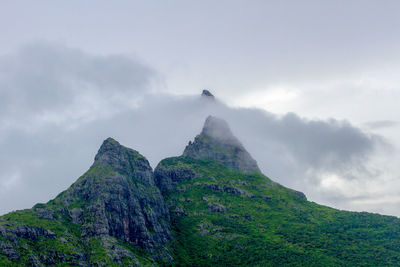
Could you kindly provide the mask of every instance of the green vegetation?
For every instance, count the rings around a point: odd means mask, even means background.
[[[66,210],[83,209],[88,205],[87,201],[71,193],[73,191],[80,190],[85,191],[89,190],[86,183],[88,177],[96,179],[98,183],[104,185],[103,179],[116,174],[111,167],[100,165],[94,165],[83,175],[67,190],[61,193],[54,199],[45,204],[41,203],[37,204],[31,209],[21,210],[9,213],[0,217],[0,266],[35,266],[35,260],[39,260],[47,265],[56,266],[76,266],[80,263],[85,262],[93,266],[134,266],[138,265],[143,266],[154,266],[154,261],[149,253],[140,248],[121,241],[111,237],[104,238],[98,237],[82,237],[82,228],[86,225],[81,225],[73,222]],[[11,244],[16,253],[19,255],[16,261],[11,260],[1,253],[1,242]],[[118,247],[124,250],[122,254],[128,254],[120,259],[120,264],[115,262],[115,255],[111,255],[112,251],[107,248],[113,248]],[[7,230],[8,234],[14,242],[10,243],[10,239],[1,233],[2,228]],[[37,213],[42,210],[51,218],[45,218]],[[84,214],[90,218],[85,222],[91,221],[90,215]],[[33,227],[25,230],[26,227]],[[68,198],[68,202],[64,201]]]
[[[171,207],[171,213],[175,238],[175,266],[354,266],[384,266],[397,265],[400,261],[400,220],[394,217],[373,214],[341,211],[309,202],[299,194],[276,183],[260,173],[248,174],[235,171],[212,161],[194,159],[182,157],[168,158],[160,163],[164,167],[184,166],[192,168],[197,174],[195,178],[180,182],[178,188],[165,194],[166,199]],[[218,210],[211,210],[212,204],[225,208]]]
[[[170,210],[171,219],[170,223],[174,238],[168,246],[173,252],[173,266],[397,266],[400,261],[400,219],[376,214],[341,211],[307,201],[302,193],[281,186],[260,173],[249,173],[240,172],[210,160],[198,160],[187,157],[176,157],[163,160],[160,164],[168,175],[187,169],[193,170],[194,178],[179,179],[174,189],[164,192],[164,197]],[[2,228],[15,233],[15,239],[12,244],[19,256],[18,260],[13,260],[0,253],[0,266],[21,266],[34,265],[35,259],[52,266],[71,266],[83,262],[92,266],[149,266],[166,265],[153,259],[148,251],[110,236],[82,236],[83,228],[87,225],[74,223],[65,211],[82,210],[88,205],[88,201],[70,192],[87,192],[94,186],[109,186],[108,181],[101,179],[116,175],[114,170],[105,166],[95,165],[67,190],[46,204],[37,204],[31,209],[13,212],[0,217],[0,245],[10,242],[8,236],[1,234]],[[151,195],[155,189],[138,182],[137,188],[142,188]],[[24,227],[33,227],[28,229],[29,237],[25,236]],[[148,214],[152,214],[149,206],[144,206]],[[94,181],[92,187],[88,187],[88,181]],[[91,222],[89,217],[84,223]],[[150,233],[156,231],[150,227]]]

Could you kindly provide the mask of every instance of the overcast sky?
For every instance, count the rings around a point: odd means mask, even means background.
[[[102,141],[110,136],[141,153],[149,159],[154,168],[162,158],[181,154],[187,142],[199,133],[206,117],[211,114],[226,119],[235,134],[258,162],[264,173],[277,182],[305,193],[309,200],[342,209],[376,212],[400,216],[400,77],[400,3],[396,1],[157,1],[3,1],[0,5],[0,214],[17,209],[28,208],[38,202],[46,202],[64,190],[89,168]],[[203,88],[208,88],[217,97],[217,101],[207,101],[199,96]]]

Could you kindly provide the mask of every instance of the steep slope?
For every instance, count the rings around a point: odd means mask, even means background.
[[[241,169],[238,165],[227,159],[232,159],[231,150],[218,149],[226,144],[226,136],[230,140],[235,140],[226,124],[214,118],[208,118],[201,135],[196,138],[194,144],[189,144],[183,156],[165,159],[155,168],[155,181],[162,191],[170,211],[173,227],[175,251],[174,262],[177,266],[352,266],[396,266],[400,261],[400,220],[394,217],[365,213],[340,211],[308,201],[303,193],[286,188],[272,181],[267,177],[258,172],[249,172],[247,168]],[[215,133],[223,138],[209,138],[209,132]],[[210,124],[210,120],[218,122]],[[227,153],[226,157],[221,155]]]
[[[0,264],[18,262],[24,265],[31,264],[36,266],[60,264],[79,265],[85,266],[90,265],[146,265],[158,260],[170,262],[171,258],[168,250],[165,246],[171,238],[169,223],[169,213],[165,206],[162,196],[154,183],[152,170],[147,160],[136,151],[122,146],[116,141],[109,137],[101,146],[90,169],[69,188],[47,204],[38,204],[33,209],[14,212],[0,217]]]
[[[256,162],[246,150],[241,143],[232,133],[228,125],[224,120],[211,116],[209,116],[206,120],[202,131],[200,135],[196,136],[194,142],[189,142],[189,145],[185,149],[183,155],[189,157],[197,159],[202,159],[204,158],[218,161],[225,165],[240,171],[251,173],[252,172],[260,172]]]

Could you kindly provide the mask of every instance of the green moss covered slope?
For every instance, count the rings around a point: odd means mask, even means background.
[[[176,183],[174,188],[163,192],[171,213],[175,247],[174,264],[178,266],[397,266],[400,261],[400,222],[398,218],[374,214],[342,211],[309,202],[302,193],[284,187],[272,181],[267,177],[259,173],[250,174],[236,171],[214,161],[200,160],[184,157],[164,159],[156,169],[156,175],[175,177],[174,173],[188,168],[194,171],[192,176]]]

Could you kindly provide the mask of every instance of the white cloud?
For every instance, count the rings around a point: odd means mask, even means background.
[[[17,127],[22,130],[36,130],[47,123],[53,123],[69,127],[82,123],[86,123],[117,112],[125,108],[135,106],[142,95],[149,91],[152,83],[157,81],[157,73],[138,61],[130,58],[118,55],[102,56],[92,55],[76,49],[53,43],[37,43],[23,46],[18,52],[0,57],[0,103],[2,127]]]
[[[3,71],[0,80],[0,84],[5,85],[0,93],[4,95],[1,117],[0,150],[8,152],[0,154],[0,176],[18,170],[18,185],[3,194],[0,212],[32,206],[36,202],[45,202],[67,187],[88,168],[102,140],[110,136],[115,138],[123,144],[136,149],[149,159],[153,167],[164,157],[181,155],[187,142],[200,132],[203,122],[208,115],[216,115],[227,120],[235,134],[259,163],[261,169],[275,181],[305,192],[310,199],[338,207],[356,207],[352,203],[352,197],[359,197],[364,189],[372,204],[382,191],[373,191],[369,186],[359,186],[360,190],[350,190],[349,186],[361,185],[371,180],[371,174],[378,173],[377,180],[382,183],[381,188],[386,188],[390,182],[383,179],[379,173],[382,165],[372,166],[371,161],[377,150],[388,146],[380,136],[363,131],[346,121],[334,120],[313,120],[302,118],[294,113],[278,116],[260,109],[233,108],[218,101],[208,101],[197,96],[176,96],[154,93],[153,82],[159,79],[156,72],[136,61],[122,56],[97,56],[56,44],[36,44],[0,60]],[[270,95],[285,101],[297,96],[286,92],[292,90],[282,87]],[[367,202],[362,208],[374,210]],[[400,210],[381,210],[400,214]]]
[[[21,180],[21,176],[19,172],[17,171],[10,173],[3,173],[3,174],[0,179],[0,190],[2,191],[3,195],[4,193],[8,193],[20,184]]]

